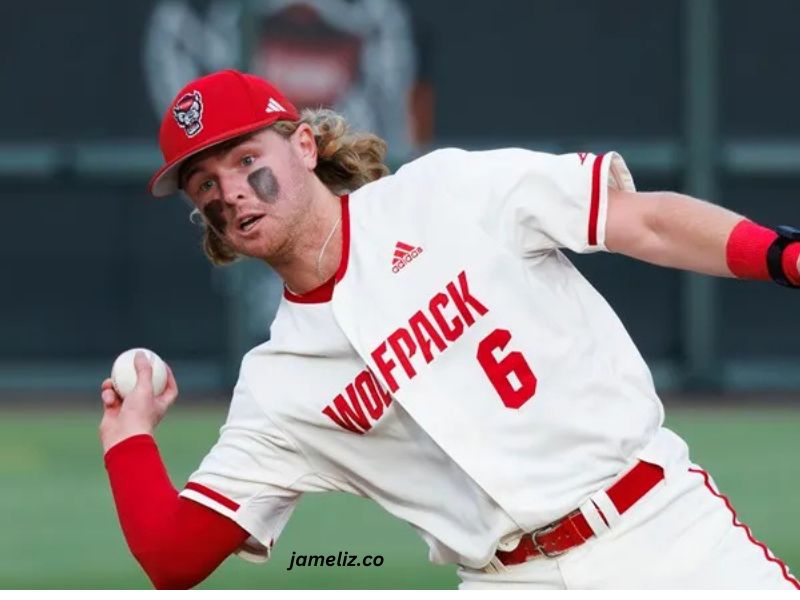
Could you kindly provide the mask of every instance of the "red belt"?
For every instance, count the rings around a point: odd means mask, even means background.
[[[517,547],[509,551],[497,551],[496,556],[505,566],[523,563],[539,554],[548,557],[557,556],[581,544],[595,534],[586,519],[578,509],[563,518],[522,536]],[[663,469],[657,465],[641,461],[610,487],[606,492],[620,515],[628,509],[664,478]]]

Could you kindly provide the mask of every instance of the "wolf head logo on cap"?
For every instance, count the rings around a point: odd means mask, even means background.
[[[173,107],[173,114],[177,123],[185,132],[188,137],[192,137],[202,130],[202,125],[201,117],[203,108],[201,94],[197,91],[192,91],[182,96]]]

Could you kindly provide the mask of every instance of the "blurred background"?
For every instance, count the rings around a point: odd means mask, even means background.
[[[155,138],[160,118],[176,91],[190,78],[230,66],[272,78],[298,106],[332,105],[355,124],[387,138],[393,167],[431,149],[451,145],[474,149],[515,146],[554,152],[618,150],[626,158],[640,190],[674,189],[712,200],[768,225],[800,224],[796,200],[800,191],[800,122],[797,118],[800,4],[793,0],[601,0],[424,1],[420,0],[143,0],[128,3],[43,1],[6,3],[0,47],[0,204],[4,213],[0,260],[5,283],[0,294],[0,588],[135,588],[149,585],[125,547],[107,487],[97,435],[99,387],[117,353],[131,346],[150,346],[172,365],[182,389],[181,400],[159,431],[159,443],[176,485],[180,487],[217,437],[243,352],[265,339],[282,287],[264,266],[246,261],[216,270],[205,259],[186,203],[177,198],[159,201],[147,197],[144,184],[161,161]],[[574,257],[576,264],[616,309],[653,370],[672,427],[689,441],[694,460],[708,468],[754,532],[796,571],[800,570],[800,525],[796,518],[800,413],[800,351],[797,347],[796,292],[765,283],[719,280],[671,271],[606,254]],[[428,565],[426,547],[409,528],[362,499],[330,494],[303,500],[265,567],[229,559],[203,587],[455,587],[455,568]],[[339,552],[383,554],[383,567],[287,570],[290,553]]]

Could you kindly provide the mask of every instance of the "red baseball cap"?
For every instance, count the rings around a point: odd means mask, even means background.
[[[216,144],[270,125],[279,120],[297,121],[300,117],[297,110],[273,84],[256,76],[232,70],[225,70],[206,75],[192,81],[181,89],[163,117],[159,135],[159,144],[165,163],[154,175],[148,185],[148,191],[155,197],[167,196],[179,190],[178,175],[181,165],[190,157]]]

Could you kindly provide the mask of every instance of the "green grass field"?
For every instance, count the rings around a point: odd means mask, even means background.
[[[3,410],[0,418],[0,588],[145,588],[150,586],[126,548],[113,509],[96,434],[97,414],[85,412],[49,412],[42,409],[35,411]],[[340,494],[327,494],[304,498],[276,546],[271,562],[256,566],[235,558],[228,559],[201,587],[207,588],[452,588],[458,585],[454,567],[439,567],[428,564],[426,546],[407,525],[396,520],[369,501]],[[800,409],[672,409],[666,424],[688,439],[694,461],[711,471],[723,492],[729,495],[742,520],[796,572],[800,570],[800,525],[796,511],[800,482],[797,458],[800,453]],[[175,408],[159,431],[159,443],[175,483],[180,486],[214,441],[227,407],[197,409]],[[382,567],[287,569],[292,551],[305,554],[335,553],[340,551],[384,556]]]

